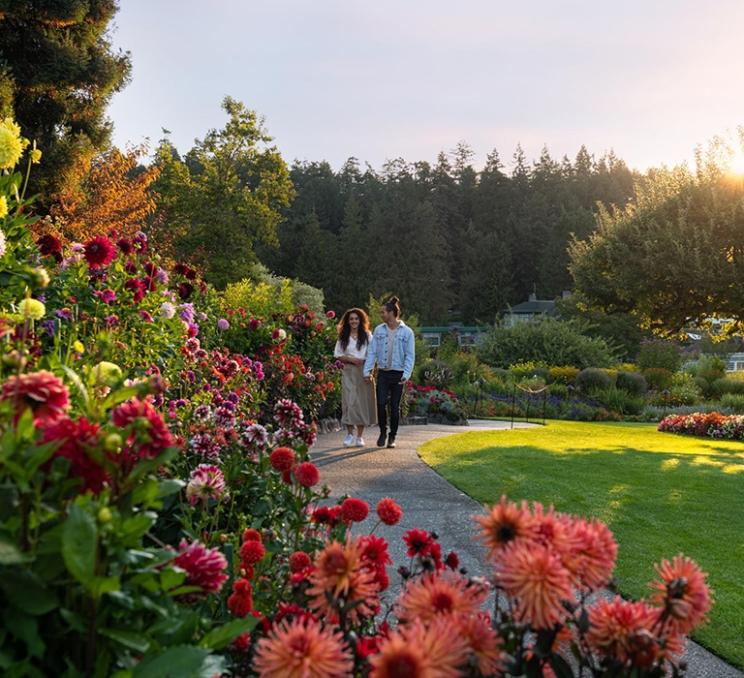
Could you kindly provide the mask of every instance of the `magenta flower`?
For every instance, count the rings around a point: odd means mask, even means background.
[[[223,318],[220,318],[217,323],[217,327],[222,331],[228,330],[230,326],[229,321]]]
[[[219,592],[228,576],[225,572],[228,565],[226,558],[218,549],[209,549],[197,541],[189,544],[183,539],[179,545],[179,554],[173,561],[175,565],[187,572],[186,584],[200,587],[204,594]]]

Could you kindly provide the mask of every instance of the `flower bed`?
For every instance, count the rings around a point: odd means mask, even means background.
[[[408,386],[407,397],[409,404],[410,413],[415,416],[425,416],[433,420],[437,419],[445,423],[466,423],[467,415],[456,395],[451,391],[429,385],[415,385],[409,382]]]
[[[110,676],[139,678],[169,674],[191,676],[430,676],[571,674],[568,658],[594,675],[657,676],[676,669],[686,634],[703,621],[711,604],[703,572],[685,557],[661,562],[650,601],[590,601],[590,594],[610,581],[618,549],[608,527],[541,507],[502,501],[477,519],[491,565],[486,578],[460,572],[457,553],[446,554],[436,535],[414,528],[405,534],[408,563],[398,568],[403,590],[391,607],[385,597],[392,565],[386,541],[376,530],[400,522],[402,509],[389,497],[376,505],[377,524],[364,535],[354,527],[371,513],[366,502],[349,496],[330,506],[318,470],[307,454],[316,437],[314,420],[337,385],[325,323],[302,308],[288,318],[246,318],[239,309],[227,314],[215,292],[199,282],[197,272],[181,264],[168,271],[149,248],[145,234],[118,243],[106,235],[66,246],[51,236],[32,242],[19,189],[21,173],[0,175],[0,191],[11,212],[2,216],[1,264],[7,283],[0,291],[0,597],[1,668],[8,675]],[[428,403],[448,412],[451,394],[422,392]],[[484,613],[482,604],[493,590],[509,604]],[[239,335],[249,338],[250,355],[240,349]],[[0,139],[19,132],[5,122]]]
[[[714,438],[719,439],[744,440],[744,415],[723,415],[717,412],[709,413],[695,413],[683,415],[670,415],[663,418],[658,425],[658,431]]]

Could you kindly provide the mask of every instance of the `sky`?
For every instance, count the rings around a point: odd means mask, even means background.
[[[744,50],[741,37],[744,5],[740,0],[625,0],[621,2],[574,0],[374,0],[121,0],[112,35],[114,46],[132,53],[132,82],[112,99],[108,114],[115,124],[114,141],[118,146],[149,140],[152,147],[167,128],[176,147],[183,152],[210,129],[222,127],[227,119],[219,104],[229,94],[264,116],[266,127],[286,160],[327,160],[337,169],[351,155],[378,168],[389,158],[434,161],[439,151],[451,151],[461,140],[472,146],[477,166],[496,148],[508,168],[517,143],[535,160],[545,144],[553,157],[574,156],[582,143],[597,157],[611,149],[635,169],[690,160],[695,147],[716,135],[732,134],[744,120]]]

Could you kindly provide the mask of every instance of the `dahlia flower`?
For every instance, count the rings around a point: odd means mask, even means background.
[[[10,376],[2,386],[0,393],[0,400],[11,400],[15,403],[17,419],[28,406],[33,410],[34,423],[37,426],[44,427],[62,418],[70,405],[68,390],[60,380],[50,372],[45,371]]]
[[[342,519],[346,522],[361,522],[365,520],[369,512],[369,507],[367,503],[359,498],[349,497],[342,502],[341,507],[341,513]]]
[[[706,583],[706,575],[694,561],[682,555],[676,555],[671,562],[665,559],[656,568],[661,580],[652,585],[656,592],[652,599],[658,605],[662,606],[666,614],[667,622],[676,633],[685,634],[704,621],[711,606],[710,592]]]
[[[0,122],[0,169],[12,169],[18,162],[23,152],[24,148],[28,145],[28,141],[22,138],[20,127],[10,118],[8,117]]]
[[[141,400],[135,397],[115,408],[111,415],[112,422],[120,428],[127,429],[126,444],[122,452],[126,464],[142,458],[153,458],[175,444],[173,437],[159,413],[155,409],[149,400]]]
[[[219,500],[225,495],[225,481],[223,473],[217,466],[208,464],[201,464],[191,472],[189,481],[186,490],[186,496],[189,502],[192,506],[196,505],[200,500],[206,505],[210,499]]]
[[[239,578],[233,584],[233,590],[231,594],[228,598],[227,605],[230,613],[237,617],[244,617],[253,610],[252,586],[246,578]]]
[[[269,462],[274,469],[281,472],[289,470],[294,466],[296,459],[294,451],[287,447],[278,447],[269,454]]]
[[[408,582],[397,603],[399,619],[403,622],[411,622],[418,619],[426,624],[440,615],[473,615],[478,613],[488,594],[487,588],[472,582],[459,575],[453,574],[426,574],[420,578]]]
[[[389,497],[383,497],[378,503],[376,507],[376,511],[381,521],[385,524],[391,526],[399,523],[402,517],[403,513],[400,507],[395,500]]]
[[[517,603],[517,614],[522,621],[529,621],[535,629],[549,628],[565,619],[566,611],[562,603],[574,600],[568,571],[564,568],[557,554],[548,547],[541,544],[525,542],[516,544],[500,553],[495,575],[497,584]]]
[[[80,478],[82,482],[82,492],[90,490],[95,494],[99,493],[108,477],[105,469],[96,462],[85,450],[95,448],[100,444],[98,424],[92,424],[84,417],[74,422],[66,417],[45,426],[42,439],[43,443],[54,442],[58,445],[55,450],[54,457],[65,457],[70,463],[70,476]]]
[[[240,549],[240,558],[244,565],[252,566],[262,560],[266,553],[266,549],[261,541],[248,540],[250,541],[244,541]]]
[[[498,504],[494,505],[490,509],[486,507],[487,514],[475,516],[475,520],[481,527],[480,537],[488,551],[489,557],[494,558],[507,545],[516,540],[527,538],[531,535],[532,517],[526,502],[522,502],[520,506],[508,501],[506,497],[502,496]]]
[[[475,661],[474,662],[482,676],[499,675],[499,665],[502,655],[500,638],[492,626],[490,616],[482,612],[477,614],[467,616],[461,615],[454,618],[455,624],[459,633],[467,643],[469,652]]]
[[[345,678],[352,674],[353,668],[352,656],[340,632],[321,626],[320,622],[309,619],[297,619],[290,623],[284,622],[272,629],[268,636],[258,641],[253,667],[260,678]]]
[[[613,535],[609,528],[603,522],[596,520],[588,521],[581,519],[571,519],[567,522],[570,547],[561,556],[564,565],[570,573],[574,585],[582,589],[591,591],[596,590],[606,585],[612,577],[617,556],[618,548]]]
[[[289,556],[289,567],[291,572],[296,573],[301,571],[311,566],[312,562],[310,556],[303,551],[296,551]]]
[[[186,584],[201,587],[203,594],[216,593],[221,589],[228,576],[225,572],[228,565],[226,558],[218,549],[209,549],[197,541],[189,544],[183,539],[179,545],[179,553],[173,561],[175,565],[186,571],[187,575]]]
[[[374,575],[368,568],[363,560],[359,541],[350,538],[343,544],[334,541],[328,544],[316,557],[314,570],[310,577],[311,586],[306,593],[311,598],[310,608],[326,615],[338,614],[339,608],[346,607],[350,608],[348,615],[353,624],[363,617],[368,617],[374,614],[379,607],[378,590]]]
[[[18,312],[25,318],[29,318],[33,320],[39,320],[44,317],[46,310],[45,306],[41,301],[29,297],[24,299],[18,303]]]
[[[97,236],[84,244],[84,256],[90,268],[99,268],[107,266],[114,258],[116,253],[113,243],[105,236]]]
[[[300,485],[307,488],[315,486],[319,482],[320,478],[319,472],[316,466],[310,462],[304,462],[294,467],[293,471],[294,475]]]

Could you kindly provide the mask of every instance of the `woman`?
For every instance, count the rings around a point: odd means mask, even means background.
[[[376,425],[376,406],[374,386],[363,378],[363,368],[371,336],[367,314],[359,308],[351,308],[344,313],[338,325],[338,338],[333,355],[344,363],[342,375],[342,423],[347,427],[347,435],[343,443],[345,447],[363,447],[365,443],[363,435],[366,426]]]

